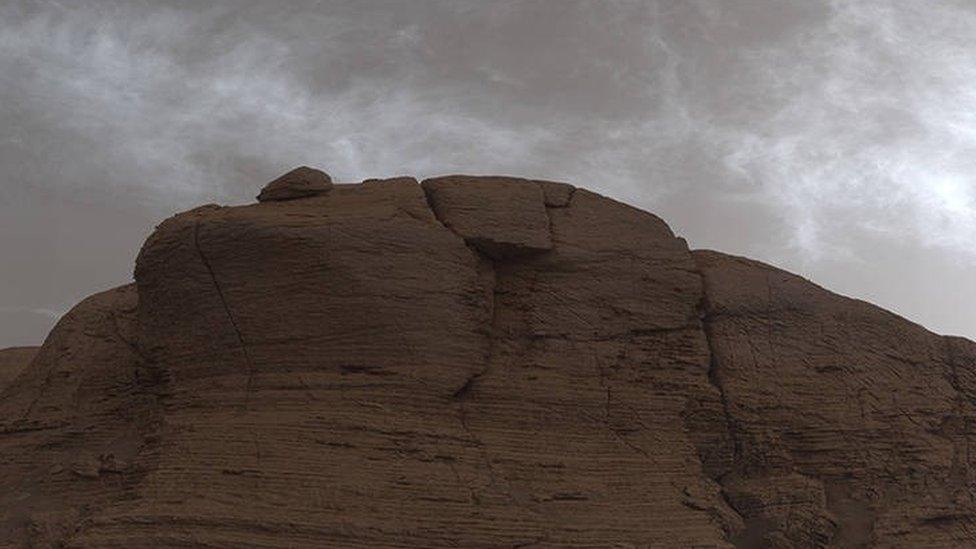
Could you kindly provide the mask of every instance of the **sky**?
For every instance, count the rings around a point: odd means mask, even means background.
[[[264,183],[298,164],[317,166],[343,182],[396,175],[503,174],[566,181],[654,212],[695,247],[749,256],[800,274],[835,292],[873,302],[938,332],[976,338],[976,21],[976,4],[968,0],[875,0],[443,1],[32,1],[0,0],[0,346],[39,344],[58,317],[87,295],[131,281],[134,259],[144,239],[163,218],[203,203],[249,203]]]

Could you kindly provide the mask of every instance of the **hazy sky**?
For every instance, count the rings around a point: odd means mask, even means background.
[[[841,293],[875,302],[935,331],[976,337],[976,11],[971,0],[815,0],[505,1],[112,2],[72,0],[37,2],[0,1],[0,347],[39,343],[58,316],[87,294],[129,281],[137,249],[156,223],[177,211],[208,202],[249,202],[265,181],[300,163],[321,167],[343,182],[399,174],[496,173],[564,180],[656,212],[695,248],[712,248],[772,262]]]

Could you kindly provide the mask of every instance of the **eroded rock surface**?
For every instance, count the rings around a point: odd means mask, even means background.
[[[961,338],[944,338],[870,304],[830,293],[797,276],[754,261],[711,252],[693,252],[705,280],[705,327],[711,344],[715,378],[722,389],[737,453],[722,479],[727,495],[748,526],[744,539],[765,546],[811,546],[958,547],[976,544],[973,473],[976,457],[969,452],[973,434],[976,344]]]
[[[159,392],[164,385],[147,366],[134,342],[136,336],[135,317],[137,296],[134,284],[91,296],[62,317],[28,368],[0,392],[0,537],[0,545],[40,547],[58,546],[72,538],[77,528],[96,517],[101,509],[145,496],[138,488],[145,473],[155,467],[159,420]]]
[[[324,194],[332,188],[333,184],[330,176],[323,171],[305,166],[301,166],[290,171],[267,184],[261,191],[257,197],[258,202],[291,200]]]
[[[136,284],[87,299],[61,321],[28,369],[0,393],[0,540],[13,547],[59,543],[74,547],[734,547],[956,547],[972,544],[974,509],[969,445],[976,378],[976,343],[937,335],[864,303],[835,296],[795,276],[757,263],[712,252],[692,252],[658,217],[563,183],[452,175],[419,183],[410,177],[334,186],[326,193],[235,208],[204,206],[164,221],[146,243],[136,263]]]
[[[11,347],[13,348],[0,349],[0,391],[23,370],[27,367],[37,353],[39,347]]]
[[[447,176],[426,180],[422,184],[434,213],[445,225],[486,256],[498,259],[547,251],[552,248],[551,229],[547,211],[546,197],[541,186],[521,179],[504,177]]]

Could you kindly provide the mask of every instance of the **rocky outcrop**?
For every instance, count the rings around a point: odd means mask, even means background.
[[[238,546],[263,547],[755,547],[958,546],[973,543],[969,444],[976,343],[941,337],[867,304],[835,296],[801,279],[761,264],[712,252],[691,252],[662,219],[563,183],[490,177],[451,176],[422,182],[407,177],[333,186],[329,192],[232,208],[204,206],[162,222],[138,256],[134,284],[86,300],[60,322],[32,364],[0,394],[0,538],[12,545],[59,543],[77,547]]]
[[[552,249],[550,220],[542,187],[515,178],[449,176],[423,181],[423,187],[433,212],[443,224],[488,258],[503,259],[519,255],[531,255]]]
[[[131,285],[87,298],[60,320],[31,364],[0,393],[0,539],[0,545],[41,547],[58,546],[72,537],[76,529],[100,509],[141,497],[138,487],[146,472],[155,468],[159,415],[158,392],[163,386],[135,346],[137,289]]]
[[[258,202],[290,200],[320,195],[330,190],[333,184],[330,176],[320,170],[303,166],[295,169],[283,175],[269,183],[262,189],[257,197]]]
[[[11,347],[13,348],[0,349],[0,390],[23,370],[27,367],[37,353],[38,347]]]
[[[711,252],[693,252],[706,286],[704,326],[711,345],[714,377],[723,394],[737,453],[720,480],[730,501],[746,522],[745,538],[755,546],[777,547],[856,546],[911,547],[956,547],[976,545],[976,505],[973,478],[975,459],[968,450],[973,438],[976,343],[939,336],[873,305],[830,293],[797,276],[754,261]]]

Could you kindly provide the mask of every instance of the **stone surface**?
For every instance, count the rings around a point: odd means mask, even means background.
[[[320,195],[329,191],[333,185],[330,176],[323,171],[305,166],[301,166],[290,171],[267,184],[260,192],[257,198],[259,202],[290,200]]]
[[[0,391],[23,370],[27,367],[38,351],[39,347],[11,347],[13,348],[0,349]]]
[[[693,253],[705,282],[705,328],[711,343],[714,377],[722,388],[737,453],[721,478],[730,499],[745,521],[749,536],[772,546],[774,537],[798,547],[821,546],[831,542],[842,546],[925,547],[956,547],[973,545],[975,511],[973,477],[976,458],[968,449],[973,441],[976,344],[963,339],[938,336],[878,307],[831,293],[799,277],[755,261],[705,251]]]
[[[568,207],[576,188],[566,183],[547,181],[536,181],[540,186],[543,192],[545,205],[551,208],[559,208]]]
[[[836,296],[798,277],[758,263],[713,252],[691,252],[660,218],[561,182],[452,175],[419,183],[408,176],[339,186],[317,197],[230,208],[208,205],[163,221],[138,255],[135,284],[91,297],[64,317],[28,369],[0,392],[0,546],[179,547],[959,547],[973,544],[973,479],[969,445],[976,387],[976,343],[942,337],[865,303]]]
[[[482,253],[493,258],[503,258],[547,251],[552,247],[550,224],[547,213],[545,196],[540,184],[515,178],[486,176],[446,176],[425,180],[422,184],[433,212],[449,228]]]
[[[95,295],[83,301],[60,320],[28,368],[0,393],[0,546],[51,547],[66,541],[77,526],[96,516],[95,511],[139,497],[138,485],[146,472],[154,468],[160,407],[158,392],[163,386],[135,347],[136,288],[131,285]]]

